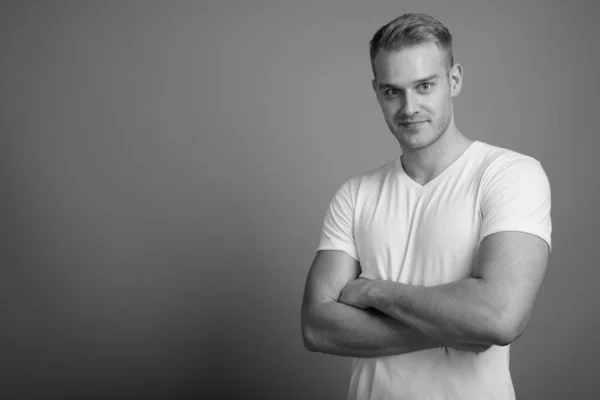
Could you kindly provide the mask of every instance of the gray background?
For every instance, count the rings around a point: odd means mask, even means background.
[[[598,7],[594,1],[241,1],[0,2],[0,261],[0,395],[9,398],[236,398],[343,399],[349,379],[349,360],[304,351],[300,334],[299,313],[305,277],[315,252],[325,210],[333,194],[345,180],[399,155],[399,146],[387,129],[371,88],[367,41],[380,26],[403,12],[428,12],[448,26],[455,38],[455,59],[465,67],[464,88],[455,105],[458,128],[470,137],[532,155],[543,163],[553,189],[554,250],[529,328],[512,347],[512,372],[519,399],[594,399],[598,392],[598,270],[597,260],[598,194],[597,169],[598,133]]]

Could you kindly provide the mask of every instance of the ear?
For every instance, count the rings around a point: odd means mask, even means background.
[[[463,67],[459,64],[454,64],[451,68],[449,72],[449,78],[451,93],[452,98],[457,96],[460,92],[462,88],[463,78]]]
[[[378,93],[379,95],[379,93],[377,89],[377,84],[376,79],[373,79],[372,82],[372,87],[374,91],[377,98],[378,100],[379,98]]]

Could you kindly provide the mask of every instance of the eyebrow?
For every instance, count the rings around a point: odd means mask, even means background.
[[[434,80],[438,79],[439,78],[439,74],[437,73],[430,76],[411,82],[411,85],[414,86]],[[402,89],[402,88],[393,84],[389,83],[380,83],[378,87],[379,87],[379,89],[389,88],[398,89]]]

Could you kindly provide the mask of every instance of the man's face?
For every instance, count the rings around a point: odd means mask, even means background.
[[[446,131],[452,120],[452,99],[460,91],[462,72],[460,65],[455,65],[449,71],[444,53],[434,42],[427,42],[416,46],[390,52],[380,50],[373,61],[376,77],[373,81],[373,86],[388,126],[403,147],[410,149],[420,149],[435,143]]]

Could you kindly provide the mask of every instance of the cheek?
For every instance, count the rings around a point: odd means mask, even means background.
[[[428,110],[433,114],[438,115],[442,115],[446,113],[448,108],[449,103],[447,99],[441,96],[439,97],[435,97],[437,98],[431,100],[427,106]]]
[[[389,117],[393,116],[396,114],[398,107],[393,103],[389,102],[387,103],[381,103],[381,108],[386,118]]]

